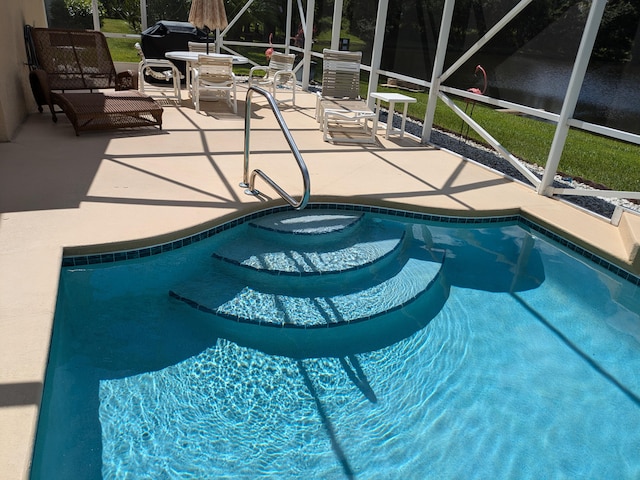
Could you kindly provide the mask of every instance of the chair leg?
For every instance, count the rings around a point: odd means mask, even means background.
[[[181,98],[180,77],[180,71],[175,68],[172,69],[173,73],[173,78],[174,94],[178,101],[181,102]]]
[[[142,66],[139,66],[138,73],[138,89],[140,93],[144,93],[144,72]]]
[[[234,82],[233,87],[233,110],[234,114],[237,114],[237,95],[236,86]]]
[[[316,112],[315,110],[316,117],[316,121],[321,124],[323,120],[323,114],[324,114],[320,99],[320,95],[316,96]]]
[[[327,115],[325,115],[320,126],[320,128],[323,132],[323,139],[325,142],[329,142],[328,130],[328,120],[326,116]]]

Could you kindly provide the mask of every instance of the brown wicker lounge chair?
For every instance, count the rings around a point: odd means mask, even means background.
[[[53,122],[57,121],[54,105],[59,106],[71,122],[77,135],[83,130],[101,130],[148,126],[162,126],[162,107],[150,97],[137,91],[136,78],[131,72],[116,73],[104,34],[95,31],[50,29],[46,28],[30,28],[28,41],[34,55],[30,80],[33,92],[40,112],[44,104],[48,105],[52,114]]]

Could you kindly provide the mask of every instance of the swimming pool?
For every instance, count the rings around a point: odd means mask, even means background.
[[[333,220],[322,219],[323,235],[305,236],[296,231],[285,241],[268,223],[284,225],[283,210],[267,211],[176,243],[130,251],[64,260],[31,478],[380,478],[639,478],[640,472],[640,294],[637,278],[614,273],[573,252],[580,247],[552,242],[541,229],[518,217],[452,219],[369,208],[341,207]],[[328,213],[324,205],[313,206],[306,214]]]

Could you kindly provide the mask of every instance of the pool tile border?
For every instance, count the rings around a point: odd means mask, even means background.
[[[527,227],[603,268],[635,285],[640,286],[640,277],[633,274],[542,226],[518,214],[500,216],[478,217],[461,217],[414,212],[392,208],[353,204],[329,203],[314,203],[306,205],[308,210],[329,209],[381,214],[403,218],[438,222],[445,224],[465,224],[474,225],[508,223],[512,222]],[[134,259],[145,258],[181,248],[200,241],[242,224],[267,215],[293,210],[288,206],[278,206],[252,213],[187,237],[162,244],[136,249],[108,253],[72,256],[65,256],[62,260],[62,268],[105,264]]]

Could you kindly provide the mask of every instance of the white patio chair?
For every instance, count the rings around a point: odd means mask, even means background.
[[[192,52],[207,53],[207,42],[188,42],[188,50]],[[209,45],[209,53],[215,53],[216,49],[216,45],[210,42]]]
[[[292,96],[290,98],[295,106],[295,96],[297,84],[296,78],[293,70],[295,54],[286,54],[278,52],[273,52],[268,66],[256,66],[252,67],[249,73],[249,85],[263,87],[270,91],[273,96],[277,101],[276,92],[283,89],[287,84],[291,85]],[[288,98],[279,101],[285,101],[290,99]]]
[[[235,114],[237,111],[236,79],[232,69],[232,57],[213,57],[201,54],[198,58],[198,63],[193,70],[193,99],[196,112],[200,113],[200,103],[203,93],[210,92],[218,93],[222,92],[225,94],[227,102]],[[207,96],[206,100],[210,100]]]
[[[153,84],[145,85],[145,75],[161,82],[171,83],[173,87],[173,96],[179,101],[181,101],[181,87],[180,82],[184,77],[175,65],[170,61],[166,59],[150,59],[146,58],[139,43],[135,43],[135,47],[138,55],[141,59],[138,66],[138,88],[141,93],[145,93],[145,86],[153,85],[154,88],[165,91],[166,87],[161,84],[157,85]]]
[[[375,125],[376,114],[359,95],[360,78],[360,71],[362,52],[352,52],[324,49],[322,89],[316,104],[316,119],[320,124],[324,140],[331,142],[340,141],[366,143],[375,143],[375,129],[367,124],[370,120]],[[333,135],[337,131],[341,136]]]
[[[188,51],[193,52],[205,54],[210,53],[215,53],[216,48],[215,44],[209,43],[208,48],[206,42],[194,42],[188,41]],[[193,93],[193,87],[192,83],[193,79],[192,71],[196,64],[187,63],[188,74],[187,77],[187,86],[190,92]]]

